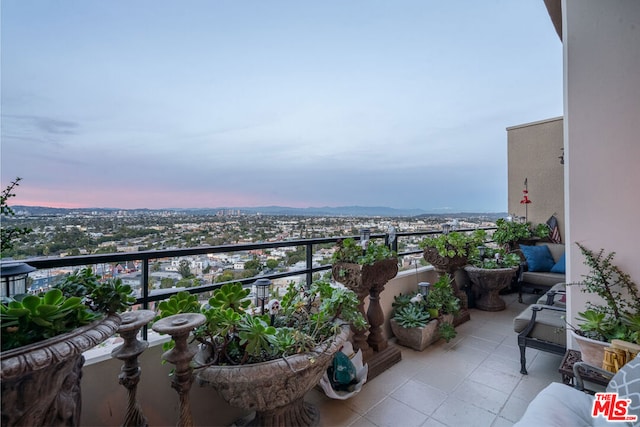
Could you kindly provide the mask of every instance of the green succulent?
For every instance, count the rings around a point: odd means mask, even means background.
[[[438,326],[438,331],[441,337],[447,342],[449,342],[449,341],[457,336],[457,332],[454,327],[453,324],[446,322],[440,322]]]
[[[40,296],[30,295],[20,295],[12,299],[6,304],[0,304],[0,326],[2,333],[2,351],[34,343],[72,330],[82,325],[90,323],[100,317],[99,313],[91,312],[82,302],[82,297],[65,297],[60,289],[52,289]]]
[[[443,257],[453,258],[457,256],[462,257],[466,257],[471,256],[475,253],[477,246],[481,245],[486,239],[486,231],[482,229],[477,229],[469,234],[463,232],[455,231],[448,233],[435,235],[424,239],[418,244],[422,248],[433,248],[437,250],[439,255]]]
[[[362,247],[354,238],[346,238],[339,244],[338,248],[334,253],[332,259],[334,263],[341,262],[354,263],[362,265],[371,265],[378,261],[396,257],[398,255],[386,245],[373,241],[369,241],[364,251]]]
[[[394,311],[393,319],[401,326],[405,328],[423,327],[427,324],[431,317],[429,313],[424,306],[411,304],[402,307]]]
[[[259,315],[257,307],[251,307],[251,302],[247,299],[249,291],[237,283],[224,285],[214,291],[208,305],[199,310],[206,316],[206,323],[194,331],[194,338],[211,349],[211,356],[207,362],[213,364],[240,364],[266,361],[285,356],[308,351],[335,335],[339,328],[337,322],[348,322],[357,327],[366,327],[366,321],[358,308],[359,302],[355,293],[345,288],[336,288],[326,281],[315,281],[308,289],[301,285],[290,283],[280,302],[281,307],[278,313]],[[188,303],[186,297],[177,294],[170,297],[168,303],[160,305],[159,318],[192,310],[195,306]]]
[[[11,298],[5,298],[0,306],[0,327],[2,334],[2,351],[41,341],[73,330],[80,326],[90,323],[103,315],[124,311],[135,302],[131,287],[122,283],[121,279],[111,279],[104,281],[89,268],[83,268],[67,277],[50,290],[38,296],[32,295],[17,295]]]

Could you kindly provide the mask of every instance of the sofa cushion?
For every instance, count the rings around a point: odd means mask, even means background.
[[[560,243],[554,243],[547,242],[543,243],[537,243],[537,245],[543,245],[547,246],[554,260],[554,263],[557,263],[565,252],[565,245]]]
[[[558,283],[565,281],[565,275],[556,273],[546,272],[523,272],[521,277],[521,281],[531,285],[536,285],[550,287]]]
[[[551,269],[550,272],[554,273],[565,274],[566,267],[565,264],[565,256],[564,252],[558,261],[557,261]]]
[[[551,254],[547,245],[536,245],[534,246],[520,245],[520,248],[525,257],[527,264],[527,270],[533,272],[549,272],[555,264],[555,262]]]
[[[591,416],[593,397],[583,392],[564,384],[553,382],[541,391],[538,394],[530,403],[520,421],[514,424],[514,427],[539,427],[543,426],[548,427],[589,426],[593,424],[594,420]]]
[[[627,407],[628,414],[640,415],[640,354],[627,363],[616,373],[607,386],[606,391],[611,392],[618,393],[618,399],[631,399],[630,403]],[[635,427],[640,426],[640,416],[636,422],[627,424]],[[628,425],[617,423],[620,425]]]
[[[537,312],[535,325],[529,335],[536,338],[564,346],[566,346],[566,336],[565,327],[566,323],[564,319],[567,312],[547,309],[543,310]],[[513,322],[514,331],[518,333],[522,332],[528,325],[532,315],[532,310],[530,305],[516,317]]]

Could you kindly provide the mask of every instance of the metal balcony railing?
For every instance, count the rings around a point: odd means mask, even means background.
[[[260,275],[260,278],[274,279],[304,275],[307,285],[312,282],[314,273],[331,270],[331,263],[317,266],[313,265],[314,246],[325,244],[336,244],[339,240],[351,237],[359,241],[360,236],[342,236],[334,237],[291,240],[284,241],[197,247],[193,248],[162,250],[61,257],[55,258],[36,258],[20,260],[34,267],[38,270],[80,266],[86,266],[132,262],[141,262],[140,295],[135,302],[145,309],[149,308],[152,302],[163,300],[181,291],[186,291],[193,294],[198,294],[214,290],[229,282],[222,282],[205,284],[184,289],[170,289],[159,292],[153,292],[149,289],[150,261],[153,260],[211,254],[232,253],[288,247],[297,247],[304,246],[306,257],[305,268]],[[421,249],[398,252],[399,240],[407,238],[441,234],[441,231],[418,231],[416,232],[397,232],[396,237],[391,243],[392,249],[397,252],[399,257],[423,253]],[[253,283],[259,276],[240,279],[231,281],[247,285]],[[383,239],[389,244],[389,234],[371,234],[370,239]],[[473,228],[456,230],[463,232],[471,232]],[[481,227],[486,230],[494,230],[496,227]],[[146,328],[143,334],[146,340]]]

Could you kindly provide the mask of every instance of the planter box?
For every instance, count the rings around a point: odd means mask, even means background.
[[[399,325],[394,319],[390,319],[390,325],[393,333],[396,337],[398,344],[411,348],[418,351],[422,351],[427,347],[440,339],[440,335],[438,331],[438,325],[442,322],[453,323],[453,315],[445,315],[440,319],[434,319],[430,321],[423,327],[409,328],[405,328]]]

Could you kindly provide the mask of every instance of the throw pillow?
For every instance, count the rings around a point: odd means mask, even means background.
[[[631,401],[627,407],[628,414],[640,415],[640,356],[636,356],[635,358],[627,363],[616,373],[607,386],[606,391],[611,392],[618,393],[619,399],[630,399]],[[637,421],[629,424],[635,427],[640,426],[640,416]]]
[[[555,262],[551,254],[547,245],[537,245],[535,246],[519,245],[526,259],[528,271],[535,272],[549,272],[555,264]]]
[[[565,254],[564,252],[556,264],[552,267],[550,271],[554,273],[556,273],[565,274],[566,270],[565,261]]]

